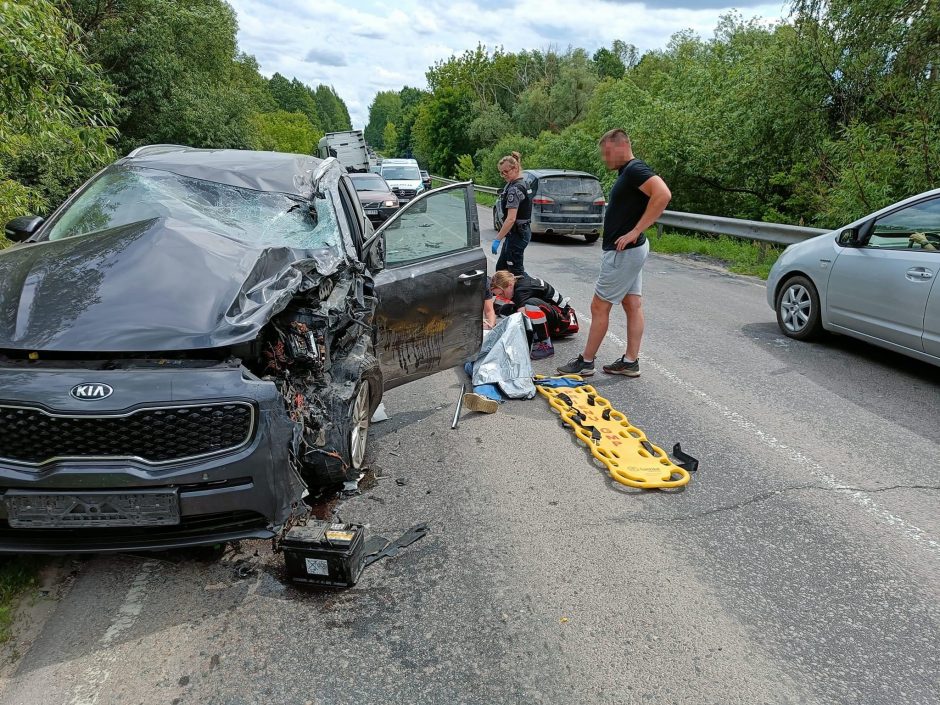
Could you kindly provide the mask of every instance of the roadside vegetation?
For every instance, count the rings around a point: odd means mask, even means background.
[[[0,558],[0,644],[7,642],[12,635],[11,630],[17,598],[21,596],[26,590],[36,585],[36,578],[38,567],[42,559],[38,557],[16,557],[12,558]]]
[[[234,10],[223,0],[9,0],[0,5],[0,224],[18,215],[46,213],[99,168],[142,144],[172,143],[211,148],[247,148],[312,153],[324,132],[351,129],[348,109],[331,86],[312,87],[277,74],[264,79],[254,58],[239,51],[236,41],[237,22]],[[0,233],[0,248],[8,244]]]
[[[667,254],[689,255],[710,261],[725,267],[735,273],[755,276],[766,280],[772,266],[782,251],[781,247],[724,236],[696,236],[683,233],[664,231],[662,235],[657,235],[655,228],[647,232],[652,251]]]
[[[581,169],[598,175],[608,187],[613,177],[599,161],[595,142],[608,128],[623,127],[633,135],[637,153],[663,176],[673,191],[673,210],[820,227],[835,227],[897,200],[937,186],[940,159],[940,4],[899,0],[791,0],[788,19],[770,25],[729,13],[707,39],[688,31],[675,34],[665,48],[640,54],[634,46],[618,41],[591,54],[582,49],[510,52],[482,47],[436,63],[426,71],[428,90],[412,88],[378,93],[371,106],[366,138],[389,155],[415,157],[436,174],[499,186],[496,160],[515,149],[523,154],[523,166]]]

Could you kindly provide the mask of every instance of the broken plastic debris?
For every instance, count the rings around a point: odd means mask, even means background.
[[[371,419],[371,423],[379,423],[385,421],[389,419],[384,406],[384,402],[382,402],[376,409]]]

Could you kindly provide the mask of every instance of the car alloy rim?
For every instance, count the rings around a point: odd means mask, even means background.
[[[796,284],[788,287],[781,300],[780,308],[784,325],[789,332],[798,333],[804,329],[808,323],[812,310],[812,302],[808,290],[802,285]]]
[[[360,469],[364,460],[370,420],[369,407],[369,386],[368,382],[362,382],[360,386],[353,406],[352,419],[351,439],[350,443],[351,449],[351,460],[353,468]]]

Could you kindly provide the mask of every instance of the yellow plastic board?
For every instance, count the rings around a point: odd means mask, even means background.
[[[649,441],[642,430],[632,425],[624,414],[618,411],[590,385],[554,388],[536,385],[539,392],[548,399],[552,409],[560,415],[563,423],[588,447],[595,458],[606,466],[612,479],[627,486],[647,489],[674,488],[686,485],[690,480],[689,472],[673,463],[666,452]],[[566,375],[569,379],[583,381],[580,376]],[[555,378],[536,375],[535,380]]]

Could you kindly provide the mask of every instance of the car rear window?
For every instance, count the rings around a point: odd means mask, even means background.
[[[388,187],[384,179],[378,176],[358,176],[351,179],[357,191],[387,191]]]
[[[154,218],[178,221],[252,245],[290,247],[300,249],[342,249],[342,241],[335,217],[327,199],[315,199],[316,219],[310,213],[310,203],[294,196],[279,193],[256,191],[182,176],[161,170],[127,166],[108,169],[82,193],[53,224],[46,237],[51,240],[76,237]]]
[[[580,195],[602,196],[601,183],[595,178],[583,176],[549,176],[539,178],[539,192],[548,195],[569,196]]]

